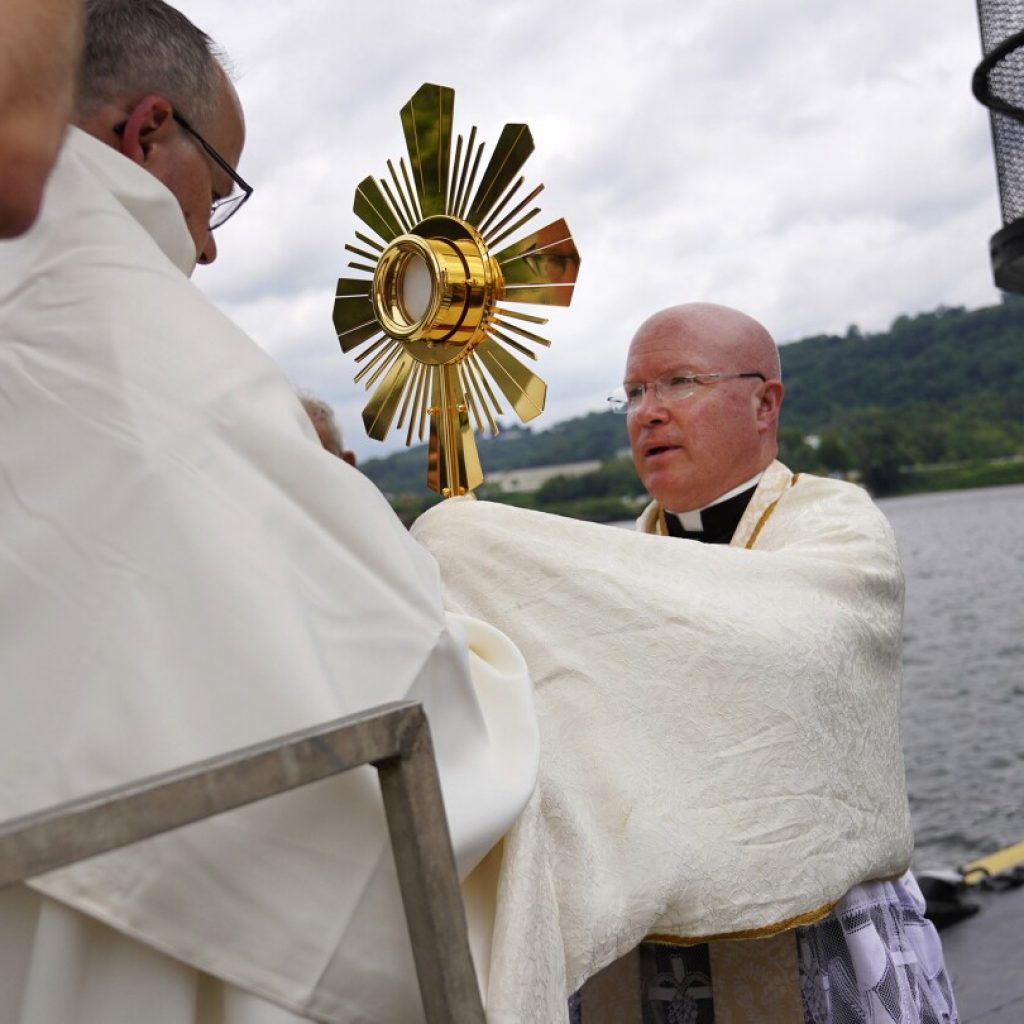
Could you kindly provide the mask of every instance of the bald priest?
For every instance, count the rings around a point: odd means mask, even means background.
[[[572,1019],[586,1024],[672,1020],[794,1024],[956,1022],[956,1011],[939,943],[908,868],[912,849],[899,729],[903,579],[892,529],[864,491],[849,483],[793,473],[775,459],[777,423],[783,395],[778,351],[768,332],[750,317],[725,307],[696,303],[668,309],[644,322],[633,340],[613,407],[623,413],[638,474],[653,498],[633,533],[470,500],[444,503],[421,518],[413,532],[439,559],[449,607],[486,618],[518,643],[533,675],[541,730],[541,776],[533,798],[503,843],[488,1009],[492,1022],[564,1020],[564,997],[573,992]]]

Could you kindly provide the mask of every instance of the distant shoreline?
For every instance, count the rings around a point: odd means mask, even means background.
[[[932,471],[919,470],[905,475],[913,480],[913,486],[882,494],[869,492],[874,500],[907,497],[929,494],[1024,485],[1024,460],[959,467],[946,467]],[[480,499],[596,523],[616,526],[635,521],[650,499],[642,495],[631,501],[618,498],[585,498],[574,501],[541,502],[537,500],[538,492],[489,493],[482,488]],[[401,520],[408,526],[428,508],[441,499],[435,495],[423,496],[400,496],[389,500]],[[849,481],[864,486],[860,480]]]

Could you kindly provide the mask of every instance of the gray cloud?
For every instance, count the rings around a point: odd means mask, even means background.
[[[761,318],[781,341],[858,324],[865,330],[881,330],[896,316],[944,304],[981,305],[996,301],[987,261],[987,237],[1000,225],[986,113],[970,97],[969,76],[981,53],[974,10],[959,0],[862,0],[857,6],[828,0],[644,0],[564,4],[527,0],[513,4],[452,0],[443,11],[409,0],[371,5],[310,0],[281,4],[260,0],[180,0],[179,7],[223,44],[234,60],[249,127],[242,172],[257,186],[252,203],[224,230],[218,263],[197,273],[196,281],[275,357],[295,383],[319,392],[334,403],[361,458],[402,444],[397,436],[382,447],[360,437],[358,417],[366,397],[332,335],[330,317],[335,279],[347,274],[344,247],[360,226],[351,211],[355,183],[404,153],[397,110],[424,80],[456,88],[456,127],[493,143],[505,121],[528,121],[538,148],[526,167],[527,181],[547,183],[538,225],[565,215],[584,258],[573,308],[554,312],[546,332],[555,342],[537,366],[550,385],[546,424],[599,407],[620,374],[625,345],[640,320],[662,305],[697,298],[734,304]]]

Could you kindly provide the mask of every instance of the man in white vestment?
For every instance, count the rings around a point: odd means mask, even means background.
[[[626,418],[632,455],[643,484],[654,500],[640,521],[641,530],[713,544],[730,544],[744,513],[777,455],[777,422],[784,392],[778,351],[768,332],[753,319],[726,307],[697,303],[665,310],[643,323],[630,346],[622,392],[614,397]],[[947,976],[940,970],[942,954],[935,928],[923,916],[924,902],[910,872],[896,879],[855,886],[825,920],[796,930],[804,1020],[809,1024],[863,1018],[888,1022],[948,1021],[956,1018]],[[665,947],[650,951],[646,963],[671,962],[673,951]],[[700,949],[689,952],[692,961],[702,956]],[[857,971],[865,961],[871,969]],[[685,974],[679,987],[685,992]]]
[[[421,700],[429,717],[457,864],[466,876],[502,836],[531,795],[539,745],[531,689],[521,656],[506,638],[476,618],[444,612],[436,563],[413,541],[371,482],[324,451],[293,389],[268,357],[189,283],[193,267],[217,257],[213,233],[251,192],[235,170],[245,138],[241,107],[207,37],[161,0],[88,0],[79,107],[47,186],[39,219],[22,238],[0,244],[0,752],[0,821],[393,700]],[[422,1020],[421,1005],[374,772],[369,767],[0,891],[0,1022],[12,1024],[283,1024],[296,1020],[380,1023]],[[486,887],[476,883],[466,897],[484,992],[491,921]]]
[[[446,503],[423,516],[413,531],[439,558],[450,606],[485,616],[520,645],[535,682],[542,735],[540,783],[528,807],[504,842],[489,1010],[492,1020],[514,1021],[515,994],[545,954],[560,967],[547,973],[533,1019],[557,1020],[557,999],[591,978],[570,1004],[574,1022],[639,1021],[919,1024],[958,1020],[939,942],[908,866],[911,847],[899,734],[903,581],[891,528],[864,492],[852,484],[792,473],[774,458],[783,387],[777,347],[763,326],[733,309],[698,303],[667,309],[643,323],[629,348],[623,387],[610,401],[624,415],[637,472],[652,497],[635,534],[482,503]],[[464,556],[473,546],[487,551],[479,560]]]

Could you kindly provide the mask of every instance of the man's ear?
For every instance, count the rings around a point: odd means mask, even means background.
[[[168,138],[173,129],[173,107],[166,98],[156,95],[151,95],[143,98],[134,106],[125,123],[124,129],[120,136],[120,152],[142,167],[148,167],[153,158],[155,149]]]
[[[758,402],[757,415],[758,421],[766,426],[774,425],[778,420],[784,392],[784,386],[780,380],[770,380],[762,385],[761,392]]]

